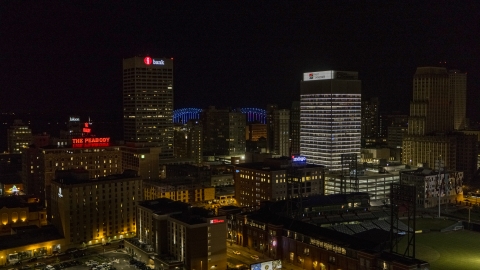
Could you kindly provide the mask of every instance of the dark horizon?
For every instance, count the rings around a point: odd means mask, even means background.
[[[289,109],[291,100],[299,100],[299,83],[304,72],[324,70],[340,70],[357,71],[362,82],[363,100],[379,96],[381,112],[399,111],[408,114],[412,93],[412,80],[417,66],[436,66],[445,61],[448,68],[468,72],[467,115],[474,121],[479,119],[480,79],[478,20],[479,3],[473,1],[451,2],[436,1],[389,3],[380,0],[364,3],[349,1],[320,1],[302,5],[291,3],[272,5],[265,3],[212,2],[200,3],[161,2],[120,4],[116,2],[107,2],[78,5],[67,3],[52,4],[13,2],[0,4],[0,32],[5,41],[0,46],[0,78],[2,90],[0,94],[0,112],[80,114],[101,113],[122,118],[122,59],[138,55],[174,58],[174,83],[175,109],[189,107],[204,108],[211,105],[219,107],[254,107],[265,108],[269,102]]]

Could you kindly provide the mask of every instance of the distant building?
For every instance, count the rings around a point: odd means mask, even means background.
[[[292,104],[290,111],[290,128],[291,148],[290,155],[300,155],[300,102],[295,100]]]
[[[451,70],[448,72],[449,80],[449,85],[450,91],[453,96],[453,112],[454,130],[463,130],[467,128],[466,110],[467,90],[467,73],[461,72],[458,70]]]
[[[244,207],[258,207],[262,201],[273,201],[286,199],[288,197],[297,197],[301,196],[306,197],[313,195],[324,193],[324,166],[309,164],[299,167],[292,166],[292,161],[288,158],[278,158],[276,159],[267,159],[262,162],[238,164],[234,167],[235,193],[235,197],[239,206]],[[290,185],[289,182],[294,177],[299,177],[299,183]]]
[[[379,137],[379,98],[371,98],[370,100],[362,102],[362,122],[361,126],[362,146],[374,146],[376,141]],[[375,142],[373,143],[367,143],[368,142]]]
[[[121,174],[105,176],[94,179],[89,179],[89,172],[81,169],[57,172],[55,179],[51,183],[51,202],[52,222],[65,238],[67,247],[79,247],[83,245],[104,244],[117,239],[128,238],[134,236],[136,231],[136,206],[138,202],[143,200],[142,181],[133,171],[128,171]]]
[[[361,140],[361,82],[358,78],[358,72],[334,71],[329,71],[310,72],[302,74],[304,77],[300,84],[300,149],[301,155],[305,156],[310,163],[326,166],[327,169],[334,171],[341,170],[341,154],[360,154]]]
[[[144,181],[143,186],[144,198],[147,200],[153,200],[161,198],[165,198],[170,199],[174,201],[179,201],[187,203],[191,203],[207,201],[213,201],[215,197],[215,187],[207,186],[202,183],[196,182],[192,179],[186,179],[184,180],[175,180],[167,181],[169,180],[155,181]]]
[[[216,109],[213,105],[203,112],[201,119],[203,126],[203,140],[204,152],[206,155],[227,157],[234,156],[244,156],[246,147],[245,140],[245,135],[246,117],[242,112],[230,109]]]
[[[7,133],[8,152],[11,154],[20,154],[22,150],[28,147],[32,142],[32,132],[28,125],[24,124],[21,120],[18,119],[14,121],[13,125],[8,128]]]
[[[161,148],[159,147],[141,147],[137,145],[133,144],[128,144],[120,147],[121,155],[121,171],[126,170],[133,170],[137,171],[139,176],[143,179],[159,179],[161,174],[160,171],[159,159]]]
[[[279,109],[274,111],[274,143],[273,154],[281,156],[290,156],[290,111],[285,109]]]
[[[158,269],[172,269],[176,267],[187,269],[226,269],[227,265],[226,226],[225,216],[218,216],[202,208],[192,207],[188,204],[167,199],[145,200],[138,205],[137,214],[138,225],[137,227],[137,239],[129,239],[125,241],[125,246],[128,252]]]
[[[267,126],[266,124],[258,123],[251,123],[247,125],[246,134],[246,140],[248,140],[254,142],[259,141],[262,137],[266,139],[267,137]]]
[[[173,157],[173,116],[174,100],[173,77],[173,60],[164,58],[154,58],[148,56],[144,57],[134,57],[123,60],[123,94],[124,138],[126,142],[134,143],[137,147],[161,147],[160,156],[163,158],[169,158]]]

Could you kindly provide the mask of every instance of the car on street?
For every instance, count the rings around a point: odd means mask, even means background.
[[[258,260],[260,258],[256,255],[251,255],[251,258],[255,260]]]
[[[242,254],[238,251],[234,250],[233,253],[237,255],[238,255]]]

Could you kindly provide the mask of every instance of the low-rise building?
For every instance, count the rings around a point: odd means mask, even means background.
[[[137,233],[138,238],[125,240],[125,246],[129,253],[144,261],[158,269],[170,269],[175,266],[187,269],[226,269],[227,265],[226,246],[226,223],[225,216],[218,216],[203,208],[192,207],[185,203],[162,198],[142,202],[138,204],[137,217],[138,222]]]
[[[46,210],[39,202],[38,198],[29,196],[9,196],[7,197],[0,197],[0,235],[7,235],[11,234],[12,229],[19,227],[31,226],[40,227],[47,225],[47,214]]]
[[[455,203],[463,198],[463,186],[464,176],[463,172],[448,172],[436,171],[424,168],[420,168],[416,170],[401,172],[401,183],[404,184],[416,186],[417,197],[417,205],[426,208],[438,206],[438,204]]]
[[[260,205],[261,201],[270,201],[283,200],[290,196],[295,197],[301,196],[306,197],[313,195],[324,194],[324,166],[303,163],[299,164],[294,164],[290,158],[274,158],[267,159],[263,162],[238,164],[234,166],[235,193],[235,197],[239,206],[244,207],[256,207]]]

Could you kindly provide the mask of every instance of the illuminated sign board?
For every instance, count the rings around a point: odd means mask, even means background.
[[[335,71],[329,70],[331,71],[326,71],[312,72],[304,73],[304,81],[313,80],[322,80],[333,79],[335,75]]]
[[[306,157],[302,156],[292,156],[292,162],[299,163],[306,163],[307,160]]]
[[[153,59],[153,65],[165,65],[164,60],[157,60]]]
[[[211,221],[210,219],[210,224],[214,224],[223,223],[225,222],[225,220],[219,219],[212,219]]]
[[[165,65],[164,59],[163,61],[162,59],[158,60],[154,59],[148,56],[144,58],[144,63],[147,65],[152,65],[150,64],[157,65]]]
[[[252,264],[250,265],[250,269],[253,270],[277,270],[282,269],[282,264],[281,260],[273,260],[275,261],[270,261]]]
[[[147,57],[144,58],[144,63],[147,65],[151,65],[152,63],[152,58],[147,56]]]
[[[87,137],[85,138],[73,138],[72,141],[72,146],[75,148],[81,148],[100,147],[106,147],[110,145],[110,138],[108,137],[97,138],[95,137]]]
[[[84,132],[82,133],[90,133],[91,132],[91,128],[89,128],[89,123],[84,123],[84,127],[82,131]]]
[[[79,122],[80,120],[80,118],[78,117],[69,117],[69,121],[72,122]]]

